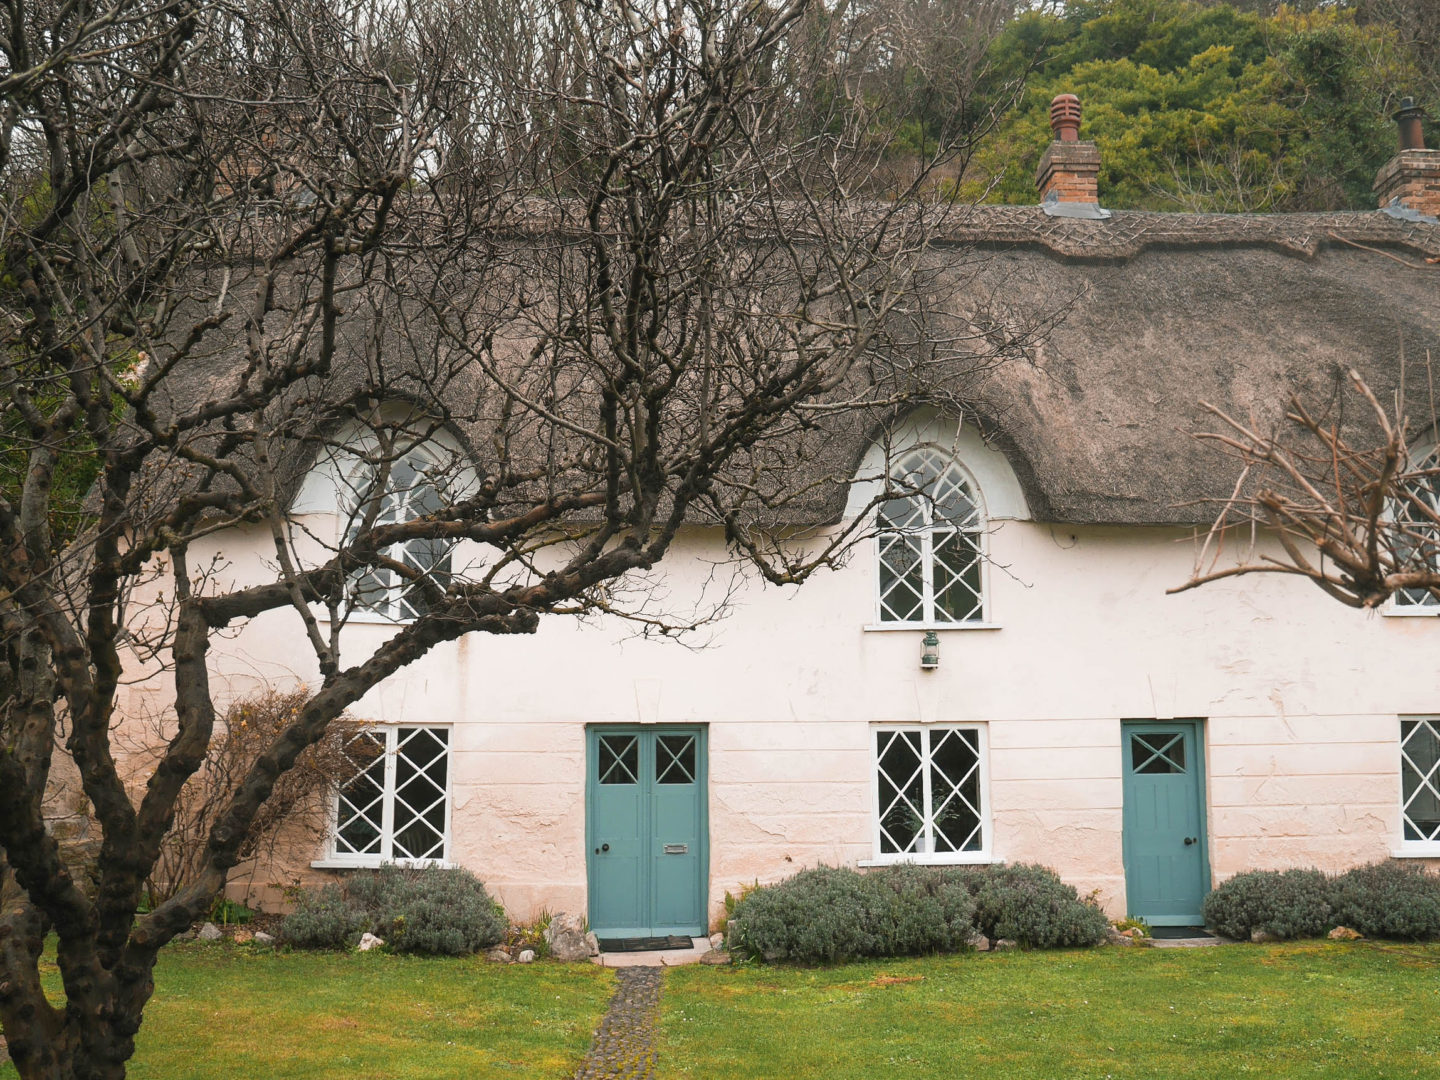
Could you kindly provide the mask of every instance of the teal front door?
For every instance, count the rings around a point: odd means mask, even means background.
[[[1128,913],[1160,926],[1189,926],[1202,924],[1201,906],[1209,885],[1203,790],[1203,759],[1200,724],[1193,721],[1171,722],[1128,722],[1122,725],[1124,790],[1123,849]]]
[[[707,929],[708,837],[706,788],[707,776],[706,730],[700,727],[594,726],[587,731],[587,855],[590,927],[600,937],[703,935]]]

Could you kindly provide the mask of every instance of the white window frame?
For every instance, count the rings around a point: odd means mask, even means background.
[[[933,506],[927,499],[921,499],[927,520],[921,528],[910,530],[906,534],[920,538],[922,579],[921,618],[913,620],[885,619],[881,584],[882,550],[887,538],[896,535],[897,530],[883,530],[879,524],[877,507],[876,532],[873,542],[873,621],[865,630],[966,630],[999,628],[990,619],[991,606],[988,514],[983,496],[972,472],[949,451],[934,443],[922,443],[909,447],[895,456],[890,466],[891,474],[912,454],[929,449],[960,474],[976,509],[977,519],[973,527],[937,525],[933,518]],[[934,545],[936,533],[961,532],[973,537],[979,556],[979,617],[965,620],[937,619],[934,592],[935,562]],[[900,497],[921,498],[917,495]]]
[[[1431,617],[1440,616],[1440,600],[1427,593],[1420,601],[1412,601],[1403,597],[1401,591],[1392,594],[1381,610],[1384,615],[1395,617]],[[1415,456],[1417,469],[1440,469],[1440,444],[1427,449]],[[1440,492],[1440,477],[1435,477],[1432,482],[1435,489]]]
[[[1440,736],[1440,715],[1402,715],[1397,718],[1396,734],[1399,765],[1397,799],[1399,810],[1399,822],[1398,843],[1391,856],[1401,858],[1440,858],[1440,836],[1433,840],[1410,840],[1405,836],[1406,806],[1404,781],[1407,768],[1413,768],[1418,773],[1418,767],[1411,762],[1406,753],[1404,743],[1403,725],[1408,722],[1418,722],[1426,724]],[[1422,780],[1435,788],[1440,789],[1440,759],[1435,766]]]
[[[926,865],[971,865],[996,863],[1002,861],[993,853],[993,837],[989,767],[988,724],[981,722],[923,724],[909,723],[877,723],[869,726],[869,775],[872,858],[858,862],[861,867],[881,866],[902,863]],[[978,779],[981,843],[979,850],[954,852],[883,852],[882,847],[878,736],[884,733],[914,732],[920,734],[923,757],[922,800],[930,808],[932,785],[929,736],[931,732],[953,730],[977,732]],[[933,827],[927,811],[926,829]]]
[[[409,868],[451,867],[453,800],[454,766],[454,726],[450,724],[415,723],[411,722],[368,726],[355,732],[357,737],[361,734],[383,734],[385,739],[380,838],[380,851],[373,855],[337,851],[337,835],[339,826],[340,792],[336,791],[330,799],[324,858],[312,862],[312,867],[319,869],[343,869],[376,868],[387,863]],[[396,858],[393,854],[397,771],[400,731],[416,729],[445,732],[446,782],[444,796],[444,823],[441,856],[437,858]]]

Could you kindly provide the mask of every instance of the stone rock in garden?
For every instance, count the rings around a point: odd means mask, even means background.
[[[212,922],[205,922],[198,933],[199,940],[206,941],[218,941],[223,937],[222,932]]]
[[[968,939],[967,945],[978,952],[989,951],[991,948],[991,942],[989,938],[983,934],[976,933]]]
[[[1250,939],[1252,943],[1266,943],[1275,942],[1281,940],[1279,937],[1273,934],[1258,929],[1251,932]]]
[[[523,964],[534,962],[536,958],[536,951],[527,948],[522,950],[517,957],[517,962]]]
[[[372,933],[367,932],[361,938],[357,947],[359,951],[370,951],[377,948],[384,947],[385,941]]]
[[[709,945],[712,950],[722,950],[725,946],[725,937],[723,933],[716,933],[709,936]]]
[[[563,962],[574,962],[586,960],[592,955],[586,936],[584,920],[580,915],[561,914],[554,915],[545,931],[545,938],[549,945],[551,958]]]
[[[732,963],[731,957],[728,952],[715,949],[711,949],[702,955],[699,960],[700,964],[713,965],[720,965]]]
[[[585,941],[591,957],[600,955],[600,949],[596,935],[592,932],[585,933]]]
[[[259,947],[273,947],[276,940],[274,936],[263,931],[256,931],[253,936],[253,943]]]
[[[232,938],[236,943],[243,944],[252,941],[254,936],[253,932],[245,928],[238,928],[233,931]]]
[[[1018,948],[1018,944],[1015,940],[1009,939],[999,939],[993,942],[992,950],[1001,951],[1012,950]]]
[[[1133,946],[1135,943],[1135,936],[1126,932],[1122,932],[1112,927],[1107,930],[1107,939],[1110,944],[1122,946]]]
[[[507,949],[500,947],[495,947],[488,950],[485,955],[488,960],[499,963],[513,963],[513,958]]]
[[[189,942],[195,940],[197,935],[195,930],[191,929],[183,932],[175,936],[171,942]]]
[[[1363,939],[1363,935],[1356,931],[1350,928],[1342,926],[1337,926],[1329,932],[1328,936],[1329,940],[1348,941]]]

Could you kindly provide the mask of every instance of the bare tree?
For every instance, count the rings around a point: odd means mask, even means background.
[[[1425,605],[1440,603],[1440,455],[1412,453],[1413,426],[1398,402],[1388,409],[1356,371],[1348,372],[1349,386],[1323,411],[1293,399],[1278,430],[1265,431],[1253,420],[1240,420],[1211,405],[1205,407],[1224,424],[1220,431],[1197,436],[1235,457],[1242,467],[1233,493],[1200,546],[1191,580],[1171,592],[1183,591],[1215,580],[1258,572],[1281,573],[1309,578],[1328,595],[1352,607],[1373,609],[1398,596],[1402,602]],[[1420,429],[1434,440],[1434,415]],[[1345,416],[1345,406],[1352,397],[1356,415]]]
[[[117,0],[109,5],[16,0],[0,18],[5,108],[0,120],[0,258],[4,258],[0,420],[12,443],[0,507],[0,627],[6,651],[0,761],[0,1021],[23,1078],[121,1078],[150,993],[157,950],[202,914],[239,860],[280,780],[359,697],[439,644],[470,633],[533,633],[543,615],[615,614],[666,631],[686,626],[627,585],[660,564],[685,522],[720,527],[737,557],[775,583],[797,583],[841,556],[864,522],[805,539],[784,531],[854,466],[826,455],[836,430],[868,429],[918,403],[969,404],[992,366],[1024,353],[1041,324],[956,302],[956,256],[933,248],[957,208],[925,197],[959,143],[942,137],[891,199],[864,201],[887,143],[853,76],[875,34],[798,35],[807,0],[768,6],[713,0],[602,4],[279,0]],[[303,631],[319,679],[244,772],[214,819],[187,885],[141,917],[136,909],[168,841],[185,786],[205,764],[228,693],[206,659],[216,635],[286,611]],[[136,671],[164,680],[174,733],[134,784],[111,736],[121,684]],[[103,839],[92,889],[45,829],[44,802],[56,754],[73,760]],[[356,656],[341,627],[357,607],[383,608],[398,618],[389,640]],[[244,534],[268,544],[266,577],[233,581],[220,564],[226,539]],[[290,513],[299,476],[333,481],[332,531]],[[53,930],[66,1005],[52,1006],[40,986],[39,955]],[[80,500],[74,476],[95,479]]]

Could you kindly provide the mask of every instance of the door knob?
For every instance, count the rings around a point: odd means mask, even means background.
[[[603,852],[607,852],[610,850],[610,846],[608,843],[604,843],[599,850]]]
[[[1187,846],[1193,845],[1197,842],[1198,838],[1194,837],[1185,837],[1184,840],[1184,844]]]

